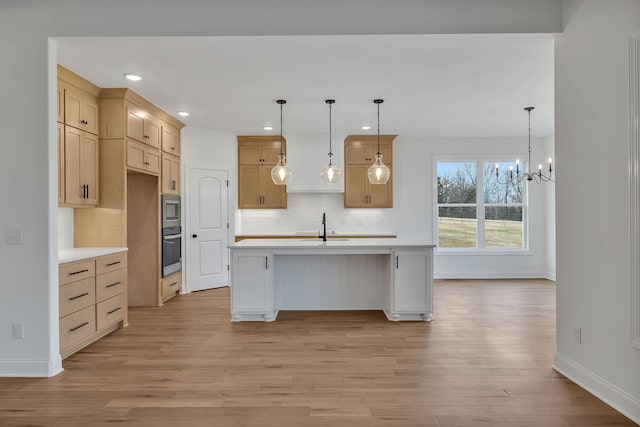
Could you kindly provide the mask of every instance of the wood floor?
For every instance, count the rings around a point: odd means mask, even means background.
[[[381,312],[282,312],[274,323],[230,323],[228,288],[206,291],[175,298],[160,308],[131,309],[129,327],[116,332],[64,361],[65,372],[51,379],[0,379],[0,426],[223,426],[546,426],[603,426],[636,425],[551,369],[555,345],[555,286],[549,281],[436,281],[434,322],[389,323]]]

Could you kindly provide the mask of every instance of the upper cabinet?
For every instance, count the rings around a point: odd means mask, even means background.
[[[152,104],[147,100],[129,89],[117,88],[113,89],[102,89],[99,96],[101,109],[100,132],[101,140],[122,140],[126,146],[126,157],[125,162],[129,170],[154,175],[161,175],[166,170],[168,175],[161,177],[163,184],[167,180],[169,187],[180,185],[175,175],[179,173],[179,157],[177,171],[175,163],[167,169],[163,169],[161,150],[171,153],[178,157],[180,153],[180,130],[185,125]],[[166,187],[162,185],[163,193]]]
[[[162,125],[162,151],[176,156],[180,156],[180,131],[173,126],[166,124]]]
[[[393,141],[397,135],[381,135],[379,140],[383,163],[391,169],[391,176],[387,184],[370,184],[367,174],[369,168],[375,160],[375,156],[378,150],[377,135],[350,135],[345,139],[344,146],[345,159],[344,178],[345,185],[344,196],[344,208],[393,208],[393,170],[392,165]]]
[[[238,136],[238,205],[239,209],[272,209],[287,208],[286,186],[276,185],[272,182],[270,174],[273,167],[277,164],[280,151],[280,136]],[[282,150],[286,153],[286,141],[283,140]]]
[[[173,194],[180,195],[180,158],[168,154],[162,153],[162,193],[167,194]]]
[[[99,148],[98,144],[99,110],[97,99],[99,88],[81,77],[58,65],[57,99],[58,137],[58,202],[60,206],[75,207],[96,207],[99,202],[99,184],[98,180]]]

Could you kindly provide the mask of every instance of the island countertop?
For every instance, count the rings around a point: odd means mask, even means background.
[[[317,249],[321,250],[328,249],[389,249],[420,249],[435,248],[433,244],[422,243],[394,238],[356,238],[352,239],[348,238],[333,238],[329,239],[325,242],[320,238],[309,238],[293,239],[288,238],[284,239],[246,239],[229,245],[229,249],[295,249],[312,250]]]

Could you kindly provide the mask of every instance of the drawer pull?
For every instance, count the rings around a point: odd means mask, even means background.
[[[172,287],[178,284],[179,283],[175,282],[171,284],[170,283],[169,287]]]
[[[113,266],[121,263],[120,261],[116,261],[116,262],[109,263],[104,266],[108,267]]]
[[[89,293],[84,293],[73,297],[69,297],[68,300],[75,300],[83,297],[89,295]]]
[[[73,332],[87,325],[89,325],[89,322],[85,322],[73,328],[69,329],[69,332]]]
[[[69,276],[75,275],[87,272],[90,270],[87,269],[83,269],[85,270],[82,270],[74,272],[69,273]]]
[[[106,288],[109,288],[120,284],[123,283],[119,281],[117,282],[116,282],[112,284],[106,285]]]
[[[119,309],[120,311],[122,307],[118,307],[114,309],[107,312],[106,314],[109,315],[114,313],[118,311]]]

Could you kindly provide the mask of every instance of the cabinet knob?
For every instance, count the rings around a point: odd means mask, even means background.
[[[150,137],[148,135],[144,135],[145,140],[146,139],[149,139]]]
[[[196,238],[199,236],[196,234],[192,234],[192,238]]]

